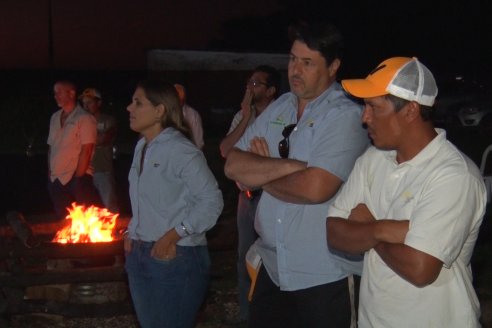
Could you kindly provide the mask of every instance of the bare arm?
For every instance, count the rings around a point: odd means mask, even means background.
[[[246,130],[249,122],[253,113],[251,104],[253,95],[247,88],[245,94],[243,100],[241,104],[242,118],[236,127],[221,141],[220,146],[220,150],[222,157],[226,158],[229,152],[237,142],[242,136]]]
[[[225,165],[225,173],[227,177],[244,185],[252,187],[261,187],[266,184],[294,172],[305,169],[306,165],[304,162],[288,159],[271,158],[255,154],[247,151],[243,151],[233,147],[229,153]]]
[[[436,258],[428,254],[403,244],[379,243],[381,244],[376,245],[375,249],[384,262],[396,273],[401,277],[417,287],[424,287],[434,282],[437,278],[442,268],[443,262]]]
[[[91,144],[86,144],[82,145],[81,150],[78,161],[76,170],[74,174],[75,177],[79,177],[85,175],[89,166],[91,160],[95,145],[94,143],[89,143]]]
[[[337,177],[325,170],[314,167],[308,167],[305,165],[302,169],[275,180],[263,186],[264,190],[276,198],[286,202],[301,204],[315,204],[325,202],[335,195],[341,185],[342,181]],[[268,145],[264,138],[254,138],[251,142],[250,146],[251,152],[266,157],[270,157]]]
[[[267,184],[263,185],[263,189],[275,197],[286,202],[301,204],[315,204],[325,202],[335,195],[342,183],[340,179],[323,169],[312,167],[305,167],[305,168],[282,177]]]
[[[51,146],[48,147],[47,161],[48,163],[47,162],[48,172],[48,178],[51,174],[50,162],[51,152]]]
[[[365,204],[358,204],[351,212],[348,220],[340,218],[327,218],[327,237],[329,247],[350,253],[357,254],[368,250],[374,248],[386,264],[396,273],[404,279],[418,287],[423,287],[433,282],[438,276],[443,264],[440,260],[430,255],[403,244],[409,228],[409,222],[406,220],[401,221],[397,220],[375,220]]]
[[[242,119],[233,131],[226,136],[221,142],[220,145],[220,150],[222,157],[226,158],[233,147],[242,136],[247,128],[248,127],[248,123],[250,119],[250,116],[247,116],[247,117],[243,115]]]
[[[381,242],[396,243],[403,243],[406,234],[408,230],[408,221],[386,220],[380,220],[369,222],[363,222],[333,217],[329,217],[326,222],[327,228],[328,247],[353,254],[359,254],[375,247]]]
[[[324,170],[319,168],[313,167],[308,168],[305,162],[289,159],[271,159],[268,145],[264,138],[260,137],[254,137],[250,143],[250,154],[255,155],[258,161],[273,160],[279,165],[277,167],[273,166],[268,178],[261,180],[265,172],[261,171],[261,167],[257,167],[251,166],[251,163],[243,162],[244,166],[243,170],[251,169],[250,175],[258,174],[257,180],[248,182],[263,183],[260,185],[243,183],[250,186],[261,186],[263,190],[269,193],[276,198],[286,202],[301,204],[315,204],[324,202],[330,199],[336,193],[342,182],[339,178]],[[292,170],[291,165],[295,165]]]

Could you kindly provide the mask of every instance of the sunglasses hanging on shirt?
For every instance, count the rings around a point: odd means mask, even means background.
[[[289,154],[289,138],[292,132],[295,128],[297,124],[292,124],[285,126],[285,127],[282,132],[283,139],[279,142],[278,147],[279,154],[281,158],[288,158]]]

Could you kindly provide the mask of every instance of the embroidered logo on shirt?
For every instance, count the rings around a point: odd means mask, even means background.
[[[270,121],[271,124],[284,126],[286,125],[285,120],[281,117],[283,116],[278,116],[275,121]]]
[[[153,166],[155,168],[159,167],[161,165],[158,163],[154,163]]]
[[[403,192],[402,196],[404,204],[405,205],[409,204],[414,198],[414,197],[410,191],[406,191],[404,192]]]

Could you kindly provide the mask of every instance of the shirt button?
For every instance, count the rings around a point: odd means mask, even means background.
[[[282,223],[281,219],[280,218],[278,219],[277,220],[278,223]]]

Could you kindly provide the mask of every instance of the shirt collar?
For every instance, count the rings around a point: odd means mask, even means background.
[[[386,156],[389,160],[393,162],[397,165],[402,166],[407,165],[415,167],[429,160],[435,156],[439,149],[446,140],[446,131],[442,129],[436,128],[437,136],[428,144],[414,157],[411,160],[398,164],[396,160],[396,150],[387,151]]]
[[[314,107],[315,108],[325,101],[330,102],[339,97],[340,93],[344,92],[340,84],[336,81],[334,81],[325,91],[316,98],[312,100],[306,105],[306,109]],[[291,101],[296,108],[297,108],[298,102],[297,96],[293,93],[291,91]]]

